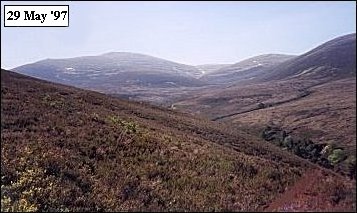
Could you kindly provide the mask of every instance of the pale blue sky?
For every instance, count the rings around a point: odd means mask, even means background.
[[[112,2],[101,2],[1,2],[1,67],[9,69],[24,64],[33,62],[47,58],[62,58],[89,55],[96,55],[112,51],[121,51],[141,53],[192,65],[212,63],[234,63],[256,55],[270,53],[301,54],[333,38],[356,31],[356,2],[346,2]],[[3,28],[3,5],[10,4],[70,4],[70,28]]]

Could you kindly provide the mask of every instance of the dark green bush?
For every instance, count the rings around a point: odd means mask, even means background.
[[[346,156],[343,150],[341,149],[337,149],[333,150],[331,154],[328,157],[329,162],[333,165],[335,165],[340,162],[346,158]]]

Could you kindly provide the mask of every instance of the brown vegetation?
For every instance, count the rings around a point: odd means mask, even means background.
[[[255,137],[238,130],[231,129],[228,125],[215,123],[170,110],[139,103],[124,101],[101,94],[50,83],[6,71],[1,71],[1,183],[2,211],[26,211],[30,210],[47,211],[120,211],[126,210],[157,211],[193,211],[256,210],[268,205],[277,195],[296,182],[303,173],[313,165]],[[335,204],[343,203],[347,210],[354,208],[349,201],[351,194],[347,189],[346,196]],[[328,172],[328,177],[338,180],[342,178]]]

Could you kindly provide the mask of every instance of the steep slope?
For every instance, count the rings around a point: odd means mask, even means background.
[[[288,60],[296,57],[291,55],[273,54],[266,54],[247,59],[232,65],[224,67],[213,72],[210,72],[202,77],[202,79],[207,81],[211,83],[220,83],[224,84],[231,83],[236,83],[241,81],[245,81],[253,79],[260,75],[264,74],[268,69]]]
[[[336,38],[325,43],[302,55],[278,65],[279,66],[274,67],[256,80],[263,82],[269,80],[276,80],[290,78],[313,79],[327,78],[334,79],[338,79],[347,77],[356,76],[356,34],[354,33]]]
[[[171,90],[177,88],[196,87],[205,84],[201,81],[196,79],[195,76],[202,74],[198,69],[192,66],[184,65],[158,58],[141,54],[122,52],[113,52],[97,56],[91,56],[63,59],[49,59],[30,64],[24,65],[13,69],[13,71],[50,81],[92,90],[103,92],[109,94],[122,94],[126,96],[130,96],[145,99],[146,96],[155,97],[159,92],[159,96],[167,90]]]
[[[229,210],[255,210],[262,209],[275,199],[279,192],[284,192],[308,169],[317,167],[239,130],[234,130],[223,124],[217,125],[212,122],[169,110],[114,98],[101,94],[52,83],[2,70],[1,75],[1,187],[2,211],[38,210],[43,211],[104,211],[137,210],[146,211],[183,210],[187,211],[212,210],[220,211]],[[340,182],[345,179],[326,170],[325,179],[333,180],[323,187],[332,188],[325,196],[325,202],[329,202],[346,210],[352,210],[352,193],[348,185]],[[337,200],[329,197],[335,194],[338,189]],[[333,188],[338,181],[338,188]]]

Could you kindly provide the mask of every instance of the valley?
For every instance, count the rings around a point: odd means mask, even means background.
[[[1,80],[2,180],[2,206],[10,208],[51,211],[249,211],[356,211],[355,167],[356,161],[356,34],[349,34],[331,40],[300,55],[264,54],[232,64],[209,64],[194,66],[182,64],[142,54],[125,52],[113,52],[105,54],[64,59],[48,59],[1,72]]]

